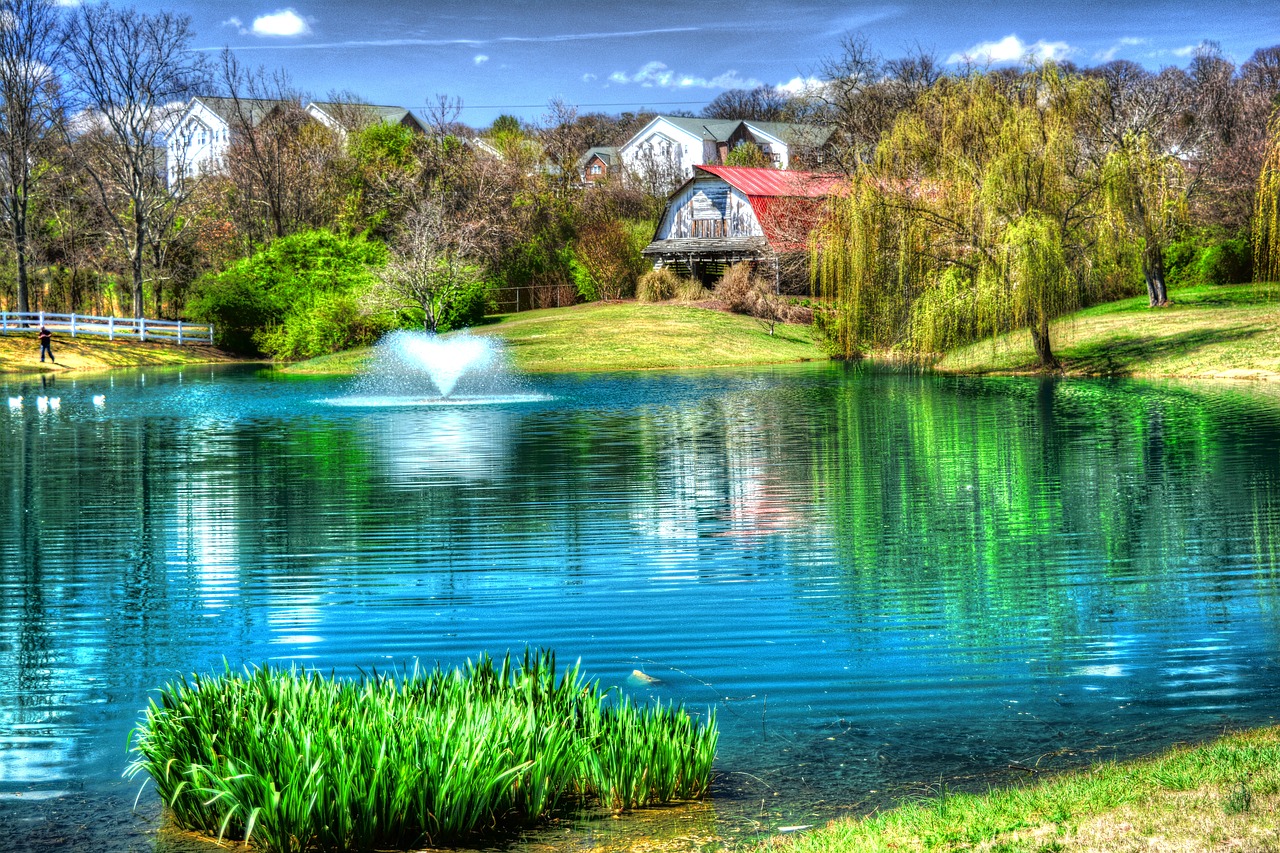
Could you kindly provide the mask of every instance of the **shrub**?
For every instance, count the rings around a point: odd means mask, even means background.
[[[326,231],[312,231],[281,238],[222,272],[201,278],[195,285],[195,294],[187,308],[195,320],[215,324],[220,344],[242,352],[262,351],[285,359],[294,346],[289,342],[315,339],[307,327],[318,321],[306,315],[313,310],[329,310],[334,303],[318,297],[322,294],[365,294],[375,279],[370,268],[386,264],[387,252],[383,244],[359,238],[342,237]],[[279,343],[285,348],[279,353],[265,347]],[[275,328],[281,326],[299,327],[282,332]]]
[[[695,278],[680,278],[675,288],[674,297],[686,302],[699,301],[710,297],[710,291],[703,286],[702,282]]]
[[[680,285],[680,279],[672,269],[665,267],[657,269],[649,270],[640,277],[636,287],[636,297],[638,302],[655,302],[668,300],[674,297]]]
[[[363,312],[358,294],[348,292],[329,292],[315,295],[305,310],[292,311],[281,324],[257,331],[255,341],[262,351],[271,353],[275,358],[290,360],[307,359],[356,347],[371,345],[394,325],[390,316],[374,317]]]
[[[265,851],[368,851],[457,842],[535,822],[564,804],[594,802],[619,810],[703,796],[708,788],[718,734],[713,716],[700,725],[677,705],[638,706],[581,678],[576,665],[557,678],[554,653],[525,651],[522,667],[508,657],[497,665],[488,655],[462,669],[338,681],[310,671],[261,669],[216,677],[194,677],[166,685],[131,735],[133,760],[128,775],[149,774],[180,827],[249,841]]]
[[[1248,241],[1242,236],[1219,241],[1208,247],[1201,253],[1198,265],[1199,279],[1203,284],[1218,285],[1247,282],[1252,279],[1252,252]]]
[[[760,288],[760,283],[750,263],[740,263],[730,266],[715,288],[715,295],[727,303],[730,310],[736,313],[750,314],[757,300],[756,295]]]

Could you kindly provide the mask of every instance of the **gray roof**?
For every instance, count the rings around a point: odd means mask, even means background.
[[[577,166],[580,170],[585,167],[593,157],[598,156],[607,167],[613,167],[617,161],[619,148],[615,146],[595,146],[587,150],[577,161]]]
[[[282,100],[241,98],[237,99],[217,97],[197,96],[192,102],[198,101],[229,124],[240,122],[242,116],[247,119],[251,127],[255,127],[274,110],[280,107],[291,105],[296,106],[295,102]]]
[[[642,251],[643,255],[653,255],[683,259],[690,257],[697,259],[736,260],[771,256],[773,252],[766,238],[762,236],[743,236],[745,237],[705,238],[679,238],[653,241]]]
[[[658,117],[702,139],[720,142],[726,142],[744,122],[750,128],[754,128],[780,139],[789,144],[800,142],[808,144],[823,144],[831,135],[833,130],[813,125],[783,122],[771,122],[737,119],[710,119],[660,115]]]
[[[380,122],[388,124],[411,124],[421,129],[424,125],[411,110],[401,106],[391,105],[378,105],[340,102],[311,102],[314,106],[331,116],[346,110],[369,110]]]

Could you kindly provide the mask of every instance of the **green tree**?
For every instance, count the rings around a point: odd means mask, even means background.
[[[729,166],[763,168],[769,167],[773,165],[769,156],[753,141],[745,140],[736,145],[725,157],[724,165]]]
[[[195,284],[196,293],[187,308],[199,320],[217,325],[220,345],[241,351],[261,351],[280,358],[309,357],[370,341],[380,325],[358,307],[376,282],[374,270],[387,264],[386,246],[378,242],[339,236],[327,231],[309,231],[282,238],[218,274],[207,276]]]
[[[1280,281],[1280,109],[1273,113],[1270,123],[1267,152],[1258,180],[1253,225],[1254,280],[1259,282],[1270,281]]]
[[[848,356],[871,346],[934,352],[1021,327],[1029,331],[1041,366],[1055,367],[1048,326],[1052,319],[1094,301],[1114,264],[1106,256],[1109,245],[1098,237],[1101,176],[1081,138],[1084,110],[1097,91],[1095,82],[1064,74],[1051,64],[1020,75],[976,74],[961,78],[942,78],[898,119],[878,149],[875,163],[834,206],[834,214],[821,237],[816,274],[836,313],[826,321],[839,350]]]

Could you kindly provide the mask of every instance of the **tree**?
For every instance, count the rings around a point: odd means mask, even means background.
[[[744,140],[737,145],[725,156],[724,165],[744,167],[765,168],[773,165],[769,156],[754,142],[750,140]]]
[[[1280,281],[1280,109],[1276,110],[1270,122],[1269,144],[1264,162],[1259,175],[1253,226],[1254,277],[1257,282]]]
[[[32,198],[47,167],[47,159],[55,131],[61,128],[64,116],[60,87],[54,70],[60,63],[60,19],[55,3],[50,0],[1,0],[0,5],[0,158],[3,162],[3,196],[0,201],[15,251],[17,272],[17,311],[24,312],[31,310],[28,284],[31,232],[29,221]]]
[[[314,120],[304,109],[305,95],[294,88],[286,72],[244,68],[229,48],[222,53],[218,67],[219,81],[228,102],[232,137],[227,156],[227,173],[239,191],[242,226],[252,242],[278,238],[303,230],[324,227],[332,221],[335,192],[326,180],[330,169],[342,156],[341,134]]]
[[[1011,79],[989,74],[940,79],[912,108],[901,114],[878,151],[876,162],[839,203],[821,238],[818,277],[839,312],[827,323],[847,354],[872,346],[902,346],[932,353],[1020,327],[1029,331],[1040,366],[1052,369],[1057,363],[1050,344],[1050,320],[1095,300],[1110,264],[1096,235],[1101,176],[1081,140],[1083,118],[1098,87],[1090,81],[1062,74],[1051,64]]]
[[[487,300],[480,267],[466,256],[467,247],[452,230],[442,211],[432,204],[424,203],[408,217],[391,259],[380,273],[384,296],[394,305],[411,305],[423,311],[423,330],[434,333],[473,324],[483,318]]]
[[[178,215],[178,205],[189,188],[184,169],[176,169],[173,181],[167,183],[160,140],[173,119],[174,106],[185,101],[203,79],[203,66],[189,47],[193,38],[190,18],[169,12],[145,14],[133,9],[119,10],[107,4],[80,6],[70,18],[65,43],[67,65],[82,106],[90,115],[80,134],[89,154],[83,165],[89,173],[126,256],[130,274],[133,317],[144,315],[144,263],[152,241],[163,239]]]
[[[789,99],[787,94],[770,85],[762,85],[752,89],[731,89],[723,91],[712,100],[701,112],[702,117],[714,119],[769,121],[785,121],[788,113]]]

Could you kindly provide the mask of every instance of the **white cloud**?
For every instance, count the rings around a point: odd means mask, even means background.
[[[489,61],[490,57],[484,54],[476,54],[473,59],[474,64],[478,66],[483,64]]]
[[[801,77],[797,76],[786,82],[778,84],[775,88],[779,91],[794,96],[802,95],[819,91],[825,87],[825,82],[815,77]]]
[[[309,34],[311,29],[306,20],[299,15],[294,9],[289,8],[255,18],[252,25],[252,31],[255,35],[273,37],[291,37]]]
[[[1145,38],[1125,37],[1119,40],[1106,50],[1098,51],[1093,54],[1093,59],[1101,61],[1108,62],[1116,58],[1117,54],[1124,48],[1137,46],[1145,44],[1149,41]]]
[[[598,75],[591,73],[586,73],[582,75],[582,81],[588,83],[593,82],[598,79]]]
[[[953,53],[946,61],[950,64],[969,62],[995,65],[1022,61],[1028,59],[1038,62],[1062,59],[1072,53],[1072,49],[1065,41],[1049,42],[1042,40],[1030,44],[1023,42],[1016,34],[1011,34],[998,41],[991,41],[980,43],[962,52]]]
[[[1199,44],[1195,45],[1191,45],[1171,50],[1173,55],[1183,58],[1187,58],[1193,56],[1202,45]]]
[[[221,26],[230,27],[236,31],[241,35],[248,35],[249,31],[244,25],[241,19],[234,16],[222,22],[221,21]]]
[[[664,63],[657,61],[651,61],[643,66],[634,74],[616,71],[609,75],[609,80],[614,83],[639,85],[645,88],[657,88],[676,89],[697,88],[718,89],[751,88],[763,85],[758,79],[741,77],[736,70],[730,70],[711,78],[678,73],[672,70]]]

